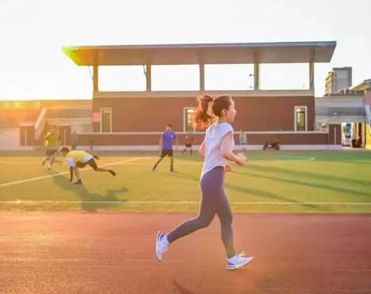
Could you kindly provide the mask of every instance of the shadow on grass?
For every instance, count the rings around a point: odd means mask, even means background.
[[[341,177],[331,176],[323,176],[312,173],[307,172],[295,171],[293,170],[275,167],[265,167],[253,165],[249,165],[249,170],[254,170],[260,172],[264,172],[264,174],[251,172],[250,171],[242,172],[237,173],[244,174],[254,177],[286,183],[305,186],[313,188],[321,189],[330,191],[334,191],[344,193],[351,195],[367,196],[367,197],[371,196],[371,193],[362,192],[354,189],[337,187],[336,185],[332,185],[320,183],[309,182],[309,180],[298,180],[286,179],[281,176],[306,177],[314,178],[316,180],[330,180],[337,181],[341,183],[345,182],[350,184],[355,183],[365,186],[370,186],[369,182],[353,179],[355,180],[346,179]],[[274,172],[280,174],[280,176],[271,176],[266,174]]]
[[[61,175],[59,176],[54,176],[53,179],[54,184],[63,189],[63,190],[72,191],[81,199],[81,209],[91,212],[95,212],[99,209],[104,209],[117,208],[121,207],[125,200],[119,199],[117,195],[122,193],[128,191],[124,186],[119,189],[109,189],[104,196],[98,193],[88,191],[84,185],[75,185],[71,184],[65,176]]]
[[[189,174],[181,172],[175,171],[177,172],[172,173],[173,176],[184,179],[189,180],[196,181],[194,182],[199,182],[199,176],[200,175],[196,176]]]
[[[181,152],[180,152],[177,154],[176,155],[175,160],[184,161],[188,161],[199,162],[201,167],[202,165],[202,159],[198,153],[198,151],[193,150],[193,154],[192,155],[188,154],[190,153],[184,154]]]
[[[284,202],[288,202],[296,204],[299,206],[314,208],[318,209],[317,205],[302,203],[298,201],[278,195],[267,191],[241,186],[232,185],[230,184],[226,184],[225,187],[230,190],[236,191],[247,194],[252,195],[258,196],[263,198],[267,198],[277,200]]]
[[[245,186],[240,186],[228,184],[225,184],[225,187],[230,190],[239,192],[251,195],[259,196],[259,197],[272,199],[281,201],[285,202],[289,202],[297,204],[299,206],[314,208],[319,209],[316,205],[301,203],[292,199],[284,197],[281,196],[270,192],[257,189],[250,188]],[[199,182],[199,177],[184,173],[177,172],[173,174],[173,175],[179,178]],[[243,174],[240,172],[235,172],[238,173]]]
[[[253,164],[249,164],[248,167],[249,170],[253,170],[272,173],[278,173],[288,175],[298,176],[305,177],[309,177],[316,178],[322,180],[326,179],[327,180],[331,180],[343,182],[346,182],[350,184],[356,184],[370,186],[370,190],[371,188],[371,181],[362,180],[345,178],[346,177],[341,177],[329,175],[324,176],[324,175],[317,174],[312,172],[304,171],[299,171],[286,168],[271,166],[262,166]]]

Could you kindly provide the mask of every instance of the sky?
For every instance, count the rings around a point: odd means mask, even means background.
[[[39,0],[0,0],[0,100],[39,99],[92,99],[92,84],[89,68],[76,66],[62,51],[62,46],[81,45],[177,44],[194,43],[235,43],[264,42],[317,41],[337,41],[337,46],[330,63],[317,65],[315,82],[316,96],[323,96],[325,75],[331,68],[349,66],[353,67],[353,85],[371,77],[371,38],[367,22],[371,8],[371,0],[336,1],[332,0],[191,0],[184,1],[168,0],[103,0],[65,0],[61,1]]]

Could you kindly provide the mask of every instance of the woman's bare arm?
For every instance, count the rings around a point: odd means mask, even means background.
[[[220,148],[221,154],[224,158],[228,160],[236,163],[239,165],[244,165],[246,161],[244,159],[240,158],[236,155],[233,152],[233,137],[232,132],[229,132],[223,137]]]

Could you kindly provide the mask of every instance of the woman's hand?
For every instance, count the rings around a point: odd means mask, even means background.
[[[247,162],[247,158],[245,154],[241,152],[240,152],[236,154],[236,164],[241,165],[241,166],[246,164]]]
[[[228,164],[226,164],[224,168],[224,171],[227,172],[232,172],[232,169],[230,165]]]

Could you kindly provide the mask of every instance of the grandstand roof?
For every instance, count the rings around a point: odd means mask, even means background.
[[[68,56],[78,65],[134,65],[151,64],[155,65],[178,64],[227,64],[250,63],[258,62],[261,63],[302,63],[312,61],[318,63],[330,62],[332,56],[336,46],[336,41],[319,41],[317,42],[282,42],[260,43],[225,43],[203,44],[168,44],[146,45],[122,45],[100,46],[67,46],[63,48],[64,52]]]

